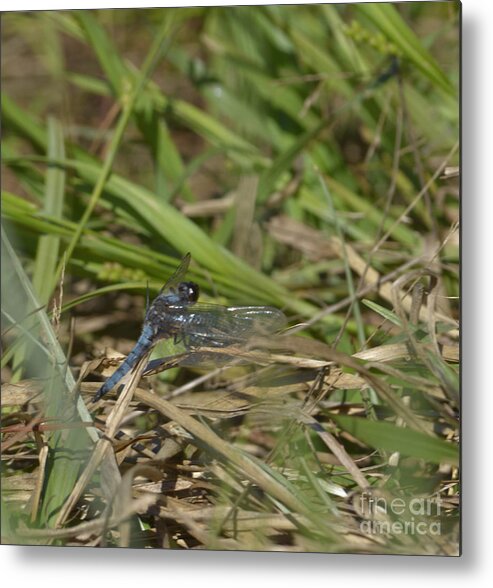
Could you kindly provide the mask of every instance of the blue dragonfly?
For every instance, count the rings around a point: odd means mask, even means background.
[[[136,344],[124,361],[104,384],[99,389],[92,400],[96,402],[120,382],[120,381],[159,340],[173,339],[174,343],[182,343],[187,351],[195,352],[202,347],[213,348],[224,348],[232,345],[245,343],[254,336],[269,335],[282,328],[286,323],[286,317],[280,310],[269,306],[250,306],[228,307],[218,305],[199,303],[199,287],[196,283],[183,280],[188,269],[191,256],[187,254],[176,271],[161,289],[159,294],[148,308],[145,317],[141,334]],[[200,363],[200,352],[195,355]]]

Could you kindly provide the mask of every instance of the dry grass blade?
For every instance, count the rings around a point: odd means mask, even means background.
[[[211,430],[169,402],[149,392],[138,389],[135,394],[136,398],[145,404],[153,408],[177,423],[212,450],[214,454],[218,454],[240,472],[264,490],[270,495],[296,512],[308,514],[306,505],[284,485],[280,483],[249,457],[223,440]]]
[[[335,438],[332,434],[327,431],[312,417],[302,413],[300,420],[315,431],[334,455],[347,470],[361,489],[365,490],[369,487],[369,483],[349,455],[345,449]]]
[[[132,494],[132,488],[135,477],[145,477],[155,482],[161,481],[163,477],[161,472],[156,468],[146,465],[142,465],[138,464],[125,473],[122,479],[121,484],[116,496],[113,517],[122,520],[119,524],[120,539],[119,542],[120,547],[127,547],[130,545],[131,533],[130,525],[128,517],[122,516],[127,512],[131,512],[134,500]],[[156,493],[155,498],[156,502],[160,497]]]
[[[119,513],[119,515],[109,519],[104,515],[94,520],[78,524],[74,526],[61,529],[26,529],[20,528],[15,532],[21,537],[30,539],[34,541],[42,539],[53,540],[93,534],[101,534],[105,528],[112,528],[117,526],[137,513],[147,510],[156,501],[156,497],[148,494],[133,500],[127,509]]]
[[[36,483],[32,497],[31,521],[35,521],[38,515],[40,505],[41,495],[45,478],[46,470],[46,466],[49,448],[45,443],[41,448],[39,454],[39,466],[37,478]]]
[[[378,293],[381,297],[389,302],[394,303],[396,293],[399,297],[400,304],[405,310],[410,311],[412,303],[411,296],[402,291],[395,293],[395,285],[383,282],[382,276],[363,259],[352,246],[347,243],[343,244],[339,238],[334,236],[328,237],[322,232],[311,228],[294,219],[284,216],[279,216],[272,219],[269,224],[269,230],[272,236],[281,242],[289,244],[296,248],[300,249],[311,258],[316,260],[335,256],[341,259],[347,258],[350,268],[361,277],[366,287],[361,287],[356,295],[361,296],[370,288]],[[456,321],[452,320],[447,316],[437,312],[436,318],[444,322],[456,325]],[[419,318],[424,321],[428,321],[428,312],[426,308],[421,308]]]
[[[82,494],[86,486],[97,469],[103,461],[106,453],[110,450],[112,444],[112,440],[118,430],[120,423],[124,416],[147,362],[148,355],[146,354],[139,362],[135,368],[131,373],[131,377],[125,385],[113,409],[107,419],[105,433],[97,442],[93,453],[89,461],[74,487],[72,492],[64,505],[57,518],[56,526],[61,526],[67,518]]]

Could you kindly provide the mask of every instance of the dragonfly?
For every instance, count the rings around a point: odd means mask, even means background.
[[[158,295],[147,309],[140,337],[126,358],[116,370],[102,385],[93,398],[93,403],[100,399],[120,382],[123,378],[159,340],[173,339],[174,343],[182,343],[187,351],[196,352],[202,347],[213,348],[223,348],[237,344],[243,345],[254,336],[268,336],[280,330],[287,322],[286,316],[277,308],[269,306],[245,306],[229,307],[198,302],[200,291],[197,283],[184,280],[191,258],[189,252],[182,260],[178,268],[161,289]],[[200,364],[200,352],[196,356]]]

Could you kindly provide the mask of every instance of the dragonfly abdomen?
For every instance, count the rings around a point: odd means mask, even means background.
[[[97,401],[101,398],[108,392],[131,370],[141,358],[153,345],[153,328],[149,325],[145,325],[141,334],[135,346],[123,362],[107,381],[102,385],[94,396],[93,401]]]

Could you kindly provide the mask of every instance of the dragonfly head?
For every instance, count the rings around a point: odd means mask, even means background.
[[[198,301],[199,295],[199,287],[196,283],[192,282],[181,282],[178,286],[178,293],[181,300],[185,303],[192,304]]]

